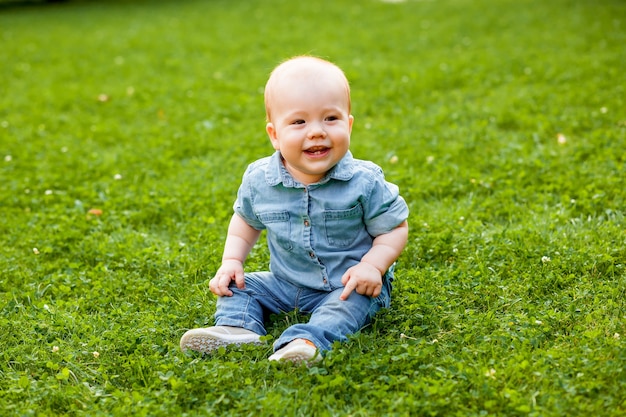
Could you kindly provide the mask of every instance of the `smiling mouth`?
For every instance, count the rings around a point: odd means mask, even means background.
[[[310,155],[320,155],[324,154],[329,151],[329,148],[327,147],[311,147],[313,148],[306,149],[304,152]]]

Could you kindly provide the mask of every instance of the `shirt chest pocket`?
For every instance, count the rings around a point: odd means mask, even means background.
[[[340,210],[324,210],[324,224],[326,237],[329,245],[334,247],[343,248],[351,246],[364,230],[363,213],[362,205],[358,204],[351,208]]]
[[[267,230],[269,239],[273,242],[279,245],[284,249],[290,251],[293,249],[293,243],[290,238],[291,236],[290,217],[288,211],[279,211],[277,212],[265,212],[257,214],[258,219],[263,223]]]

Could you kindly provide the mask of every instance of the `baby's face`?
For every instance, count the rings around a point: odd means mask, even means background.
[[[267,125],[266,130],[275,149],[281,152],[286,168],[295,179],[304,184],[309,184],[317,182],[344,157],[349,148],[353,118],[349,113],[349,99],[345,82],[334,71],[314,76],[291,74],[276,82],[273,87],[271,103],[271,119]]]

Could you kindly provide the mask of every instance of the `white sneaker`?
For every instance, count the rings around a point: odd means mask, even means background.
[[[192,329],[186,332],[182,337],[180,341],[180,347],[184,352],[188,349],[200,352],[208,353],[221,347],[234,344],[236,345],[245,344],[261,344],[260,335],[256,333],[243,328],[227,326],[212,326],[214,327]]]
[[[304,362],[311,363],[320,361],[322,358],[316,347],[311,341],[304,339],[295,339],[277,351],[268,358],[271,361],[290,361],[295,363],[300,362]]]

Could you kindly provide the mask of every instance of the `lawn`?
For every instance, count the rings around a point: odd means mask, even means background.
[[[617,416],[626,414],[626,2],[619,0],[344,0],[300,2],[281,0],[114,1],[0,3],[0,378],[0,414],[8,416],[213,416]],[[352,150],[356,157],[375,161],[401,190],[411,209],[409,244],[399,260],[391,308],[381,313],[372,325],[333,349],[322,362],[310,367],[270,363],[271,343],[290,322],[306,319],[294,313],[271,318],[266,346],[221,350],[212,356],[181,353],[178,339],[189,328],[211,325],[216,302],[207,285],[218,266],[238,183],[247,164],[273,151],[264,131],[263,87],[270,69],[286,57],[307,53],[330,59],[342,67],[351,81],[354,117]],[[266,269],[268,248],[260,242],[246,265],[249,270]]]

